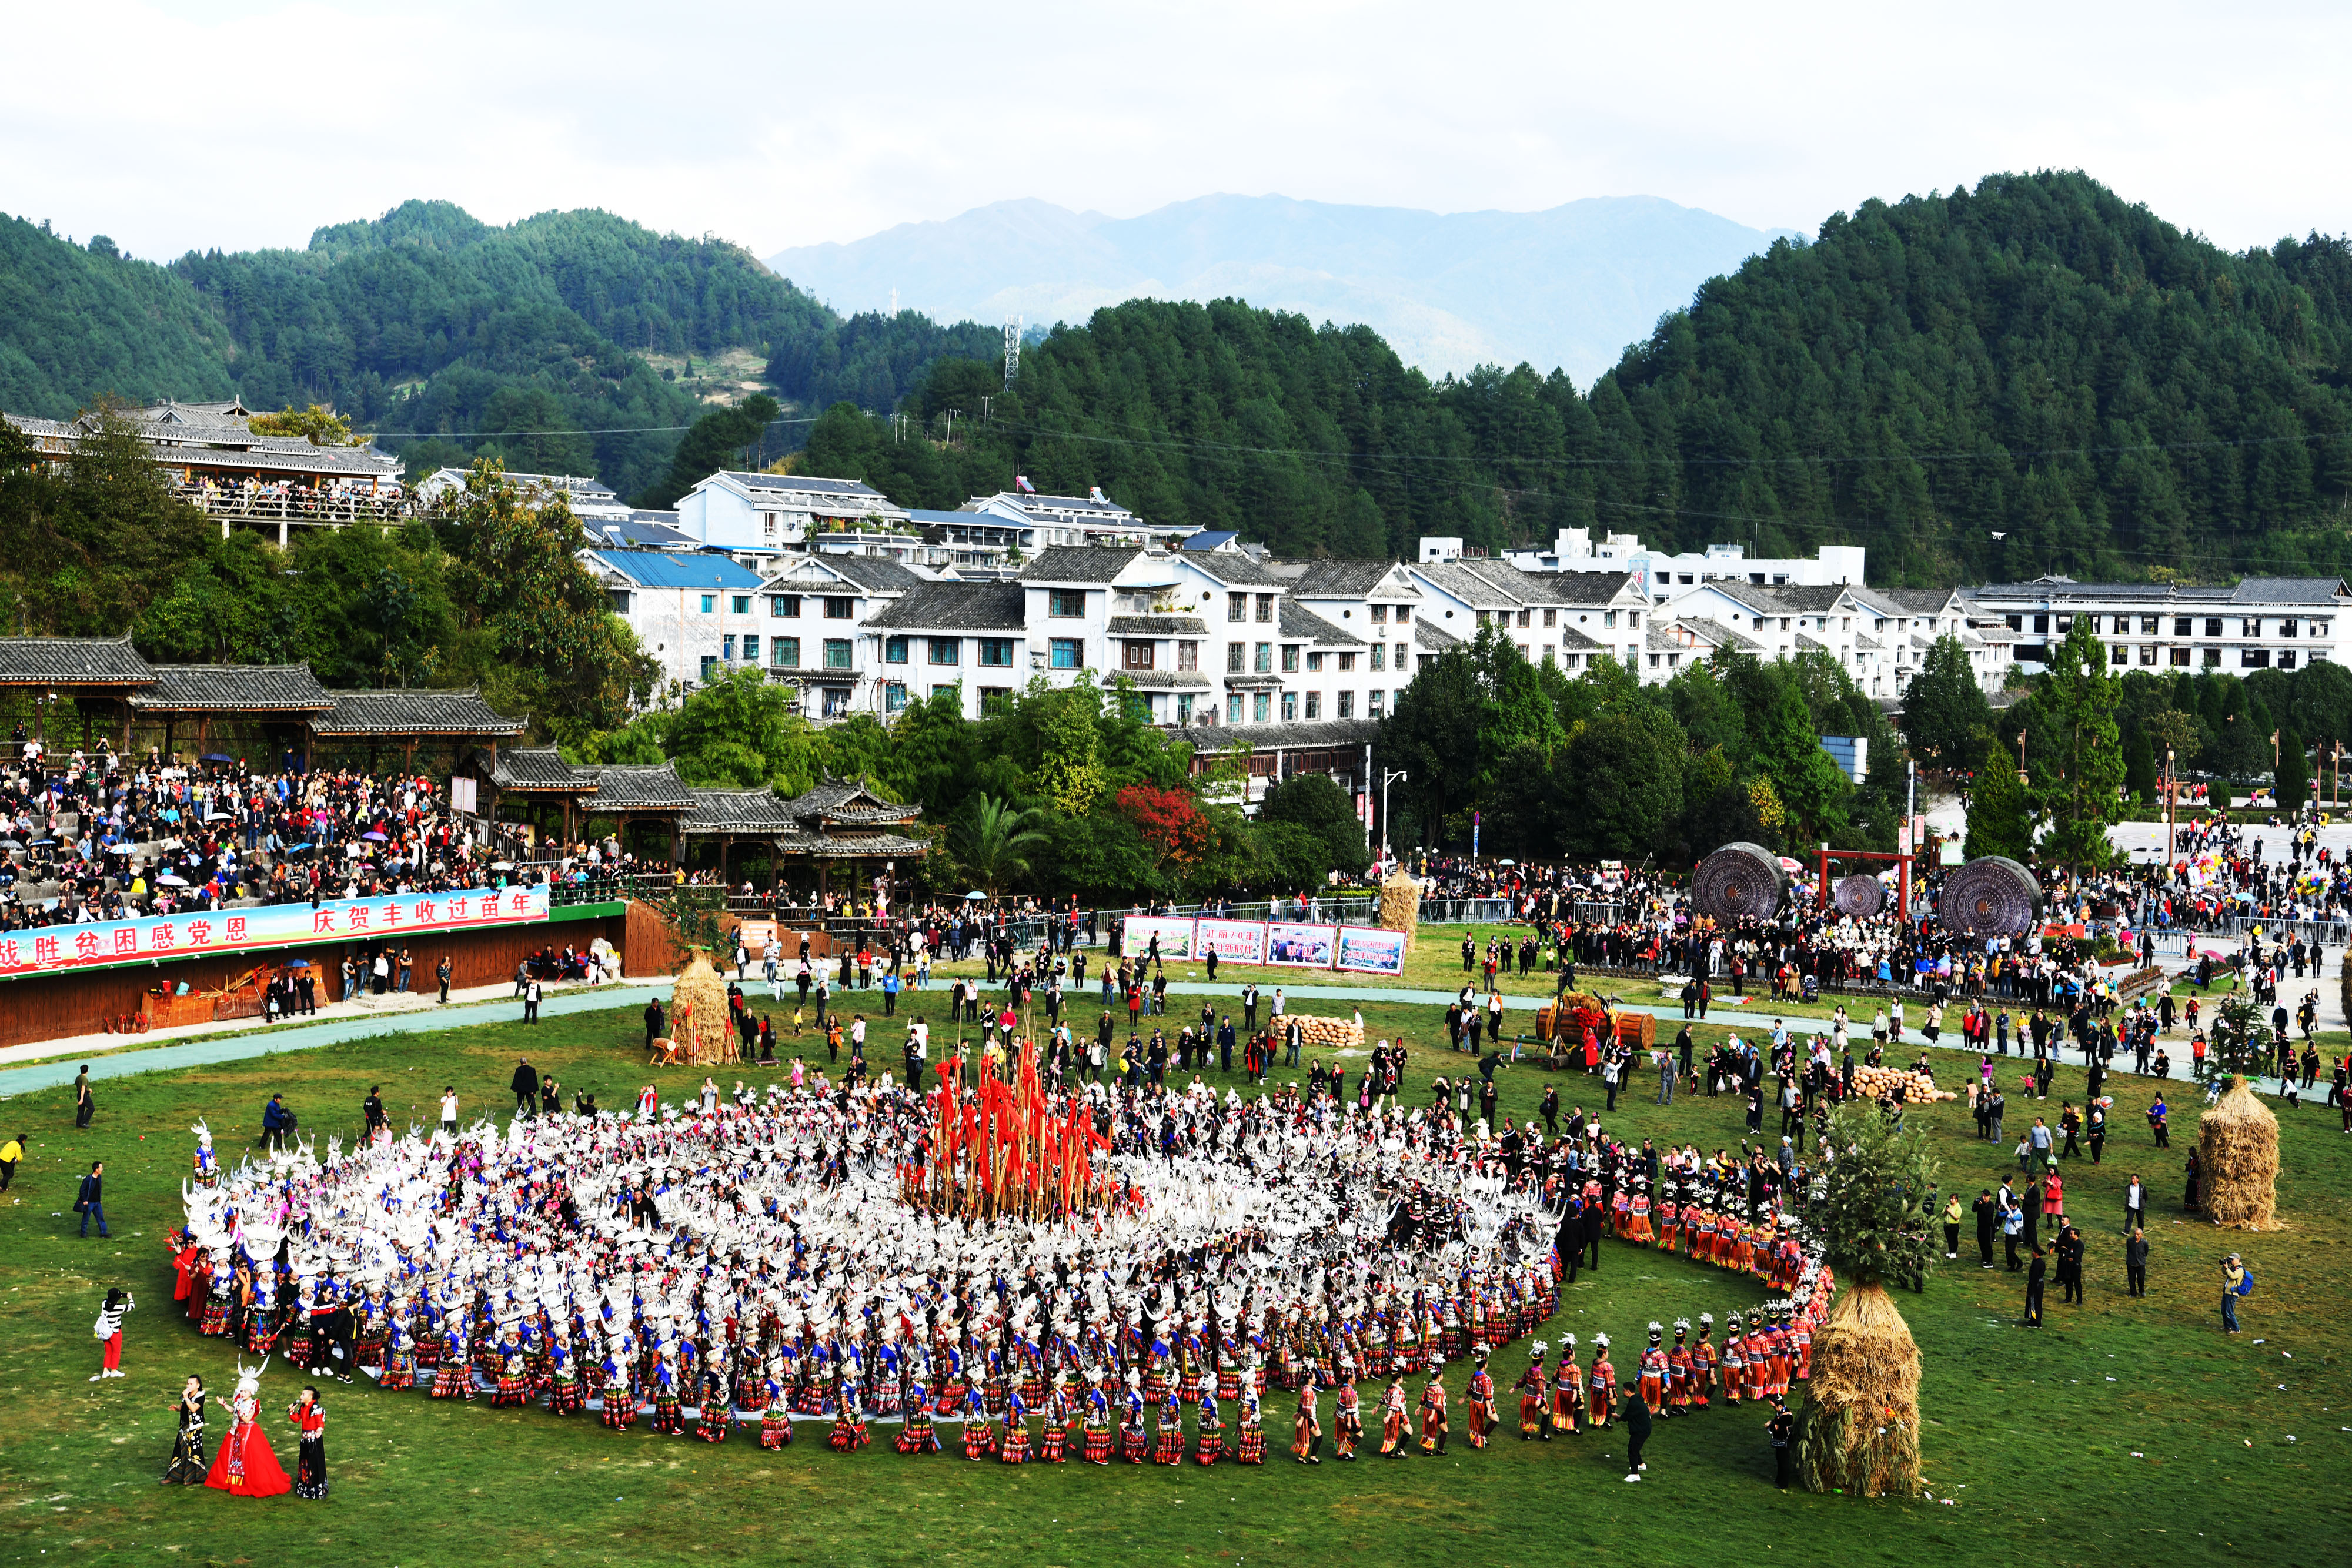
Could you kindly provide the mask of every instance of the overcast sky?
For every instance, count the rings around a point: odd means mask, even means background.
[[[1586,195],[1654,194],[1759,225],[1813,229],[1829,212],[2011,170],[2078,166],[2167,218],[2235,248],[2310,230],[2352,231],[2352,118],[2342,110],[2352,8],[2342,4],[1843,5],[1344,3],[1340,0],[1096,4],[681,5],[226,0],[168,6],[128,1],[105,7],[11,5],[5,29],[15,67],[0,100],[0,207],[159,260],[192,248],[303,246],[315,225],[378,214],[405,197],[444,197],[499,223],[551,208],[600,206],[659,228],[733,238],[761,255],[1025,195],[1122,216],[1216,191],[1426,208],[1537,210]]]

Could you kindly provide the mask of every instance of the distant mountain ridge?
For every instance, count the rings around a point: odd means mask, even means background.
[[[855,242],[796,247],[767,258],[771,267],[844,313],[898,308],[924,311],[935,319],[1082,323],[1097,308],[1139,297],[1203,301],[1229,296],[1312,318],[1370,325],[1407,361],[1433,373],[1465,372],[1480,362],[1561,368],[1587,386],[1709,277],[1727,273],[1793,231],[1753,229],[1710,213],[1648,196],[1587,198],[1537,213],[1422,211],[1217,193],[1122,220],[1028,198],[992,204],[944,221],[902,225]]]

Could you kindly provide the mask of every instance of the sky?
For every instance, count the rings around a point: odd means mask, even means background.
[[[17,0],[5,21],[15,69],[0,106],[0,207],[82,239],[104,232],[135,256],[304,245],[315,226],[379,214],[407,197],[445,198],[501,224],[547,209],[598,206],[660,229],[737,240],[760,256],[1025,196],[1125,217],[1216,192],[1451,210],[1538,210],[1588,195],[1656,195],[1759,226],[1812,230],[1831,213],[2013,170],[2078,167],[2167,219],[2235,249],[2306,232],[2352,232],[2352,124],[2335,90],[2352,57],[2352,6],[2338,5],[1758,5],[1229,0],[959,4],[531,4],[116,0],[104,16]]]

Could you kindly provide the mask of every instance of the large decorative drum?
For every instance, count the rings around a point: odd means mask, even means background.
[[[1875,875],[1850,874],[1838,880],[1832,890],[1832,902],[1841,915],[1858,920],[1867,919],[1881,914],[1887,902],[1887,893],[1883,883]]]
[[[2015,861],[2000,856],[1985,856],[1967,862],[1946,878],[1938,909],[1938,923],[1950,934],[1973,936],[2021,936],[2035,930],[2042,911],[2042,889],[2032,872]]]
[[[1771,917],[1778,911],[1786,889],[1786,878],[1777,855],[1756,844],[1742,841],[1727,844],[1706,858],[1695,871],[1692,887],[1693,904],[1699,914],[1721,920]]]

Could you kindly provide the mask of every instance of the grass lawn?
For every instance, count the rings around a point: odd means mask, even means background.
[[[382,1082],[396,1121],[454,1082],[471,1109],[499,1104],[518,1052],[616,1106],[646,1080],[635,1009],[439,1031],[100,1083],[96,1128],[77,1134],[63,1089],[0,1103],[0,1133],[29,1132],[30,1157],[0,1206],[5,1385],[14,1397],[0,1448],[6,1563],[360,1564],[596,1563],[1556,1563],[1573,1558],[1662,1564],[1764,1562],[1796,1554],[1896,1563],[2340,1562],[2351,1512],[2336,1482],[2352,1451],[2352,1396],[2336,1322],[2352,1282],[2352,1139],[2317,1105],[2285,1116],[2280,1233],[2240,1239],[2179,1218],[2179,1160],[2193,1139],[2196,1096],[2175,1083],[2175,1149],[2152,1152],[2140,1119],[2147,1088],[2123,1078],[2106,1165],[2073,1164],[2066,1186],[2092,1239],[2087,1306],[2050,1305],[2044,1330],[2019,1328],[2019,1281],[1975,1268],[1971,1233],[1960,1264],[1898,1299],[1924,1350],[1925,1469],[1936,1500],[1871,1502],[1777,1492],[1754,1407],[1660,1424],[1642,1485],[1622,1484],[1622,1444],[1604,1434],[1471,1453],[1458,1437],[1447,1458],[1297,1468],[1286,1460],[1287,1398],[1268,1400],[1271,1464],[1262,1470],[971,1465],[950,1453],[911,1461],[884,1447],[847,1458],[823,1450],[821,1422],[775,1456],[741,1433],[721,1448],[562,1418],[328,1385],[331,1500],[251,1502],[155,1485],[173,1437],[171,1402],[186,1371],[207,1377],[221,1435],[235,1357],[174,1312],[162,1232],[175,1220],[194,1118],[205,1115],[228,1157],[255,1134],[263,1100],[281,1090],[315,1133],[354,1132],[369,1084]],[[1752,1304],[1761,1291],[1697,1264],[1606,1244],[1602,1267],[1570,1289],[1549,1334],[1610,1333],[1623,1374],[1647,1322]],[[1742,1132],[1738,1102],[1689,1096],[1664,1109],[1635,1092],[1612,1120],[1626,1134],[1727,1145]],[[1956,1103],[1912,1110],[1938,1139],[1949,1186],[1972,1197],[2005,1164]],[[2151,1297],[2124,1295],[2119,1191],[2136,1167],[2155,1189]],[[1367,1026],[1416,1041],[1410,1100],[1446,1059],[1434,1007],[1373,1004]],[[90,1321],[109,1282],[134,1288],[122,1379],[97,1385]],[[2235,1341],[2219,1333],[2214,1260],[2243,1250],[2260,1280]],[[77,1239],[70,1206],[77,1173],[107,1158],[111,1241]],[[281,1412],[300,1379],[273,1367],[263,1389],[274,1444],[291,1465]],[[1506,1113],[1531,1114],[1549,1075],[1527,1068],[1502,1073]],[[1503,1388],[1526,1364],[1524,1340],[1495,1358]],[[1598,1104],[1596,1082],[1560,1079],[1564,1099]],[[673,1071],[663,1092],[681,1095],[700,1075]],[[2056,1092],[2080,1094],[2080,1068],[2065,1068]]]

